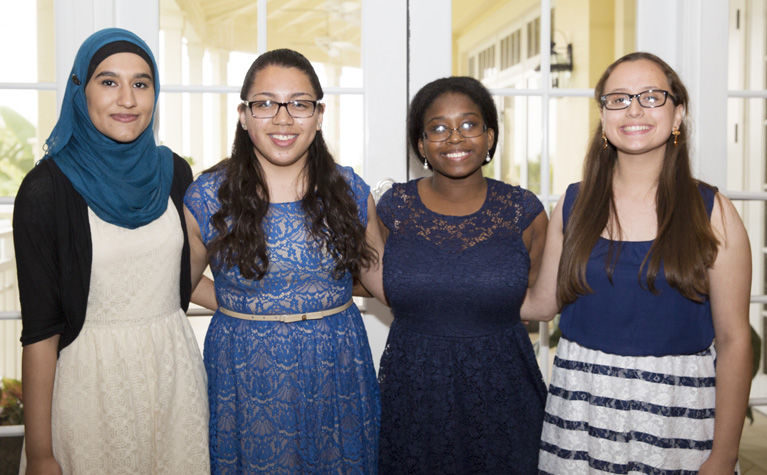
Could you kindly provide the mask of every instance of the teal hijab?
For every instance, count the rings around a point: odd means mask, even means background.
[[[52,158],[91,209],[103,220],[122,227],[133,229],[151,222],[163,214],[167,208],[173,174],[173,161],[171,149],[156,145],[152,129],[159,90],[158,68],[150,49],[143,40],[129,31],[117,28],[109,28],[97,32],[87,38],[78,51],[67,84],[59,118],[52,132],[46,141],[46,152],[44,159]],[[150,60],[154,78],[155,108],[150,124],[134,141],[127,143],[118,142],[99,132],[90,120],[85,94],[89,66],[94,55],[105,45],[122,41],[132,43],[144,51]]]

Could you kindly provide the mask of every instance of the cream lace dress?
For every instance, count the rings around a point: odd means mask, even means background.
[[[179,302],[179,265],[183,239],[179,217],[171,201],[166,212],[150,224],[131,230],[104,222],[88,209],[93,247],[93,259],[86,317],[82,330],[73,343],[62,350],[57,365],[53,396],[52,425],[54,455],[65,474],[209,474],[208,433],[208,412],[205,371],[194,335]]]

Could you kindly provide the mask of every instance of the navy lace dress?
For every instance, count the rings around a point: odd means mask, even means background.
[[[526,329],[520,321],[519,312],[526,290],[530,260],[520,235],[544,207],[530,191],[488,179],[487,198],[481,209],[468,216],[444,216],[428,210],[419,198],[416,181],[396,185],[382,197],[377,207],[379,216],[390,231],[384,254],[384,287],[395,317],[378,373],[382,399],[380,466],[381,474],[404,473],[478,473],[535,474],[546,391]]]
[[[379,418],[379,392],[366,332],[358,308],[353,305],[342,312],[320,319],[290,323],[242,320],[215,312],[205,339],[204,360],[208,376],[211,470],[213,474],[279,474],[376,473]],[[301,313],[337,307],[349,301],[352,291],[352,279],[349,273],[338,279],[333,278],[334,259],[309,237],[301,202],[271,203],[263,224],[267,237],[269,267],[264,279],[257,281],[242,278],[237,267],[227,268],[215,257],[211,259],[217,299],[222,306],[238,312],[261,314]],[[221,171],[201,175],[187,190],[185,203],[198,221],[204,243],[209,243],[217,234],[209,219],[221,207],[216,195],[223,177]],[[339,168],[351,188],[358,206],[361,221],[366,224],[369,187],[349,168]]]

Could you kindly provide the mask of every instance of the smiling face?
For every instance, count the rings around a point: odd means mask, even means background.
[[[602,94],[617,93],[635,94],[650,89],[661,89],[669,92],[669,96],[663,106],[654,108],[646,108],[639,105],[637,98],[634,98],[628,108],[619,110],[601,109],[602,128],[608,140],[616,147],[618,154],[639,155],[650,153],[658,153],[663,154],[673,128],[680,126],[684,115],[683,105],[676,106],[672,98],[671,88],[665,75],[659,66],[650,60],[643,59],[635,61],[630,61],[619,64],[612,72],[605,83]]]
[[[473,126],[483,127],[484,123],[479,106],[465,94],[451,92],[438,96],[426,110],[424,114],[424,131],[435,131],[442,128],[455,129],[445,141],[437,142],[421,137],[418,142],[418,148],[421,155],[427,159],[435,174],[442,175],[451,178],[464,178],[477,173],[481,174],[481,168],[494,141],[494,131],[490,128],[476,137],[465,138],[457,131]]]
[[[97,66],[85,88],[85,94],[89,116],[93,124],[99,132],[116,141],[126,143],[135,140],[147,127],[151,121],[155,102],[154,84],[150,65],[141,57],[133,53],[123,52],[110,55]]]
[[[308,156],[308,149],[321,127],[323,112],[322,104],[318,104],[313,116],[306,118],[294,118],[289,115],[285,107],[280,107],[276,116],[269,118],[253,118],[249,109],[244,105],[239,105],[240,121],[242,126],[246,128],[253,145],[255,154],[263,166],[297,166],[303,168]],[[256,101],[269,100],[282,103],[294,100],[317,100],[317,96],[307,75],[297,68],[269,65],[256,73],[255,78],[247,94],[247,101]]]

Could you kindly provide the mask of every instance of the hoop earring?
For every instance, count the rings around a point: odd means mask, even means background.
[[[679,137],[681,133],[677,127],[674,127],[672,130],[672,134],[674,138],[673,145],[676,146],[678,145],[678,137]]]
[[[608,147],[608,140],[603,130],[601,135],[602,145],[602,150],[606,150]]]

